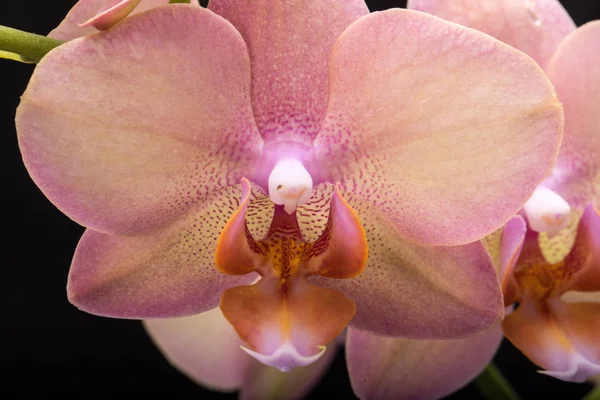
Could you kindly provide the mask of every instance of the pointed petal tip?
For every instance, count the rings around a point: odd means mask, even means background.
[[[317,353],[311,356],[305,356],[301,355],[293,344],[288,341],[286,341],[270,355],[265,355],[252,350],[242,345],[239,347],[247,353],[265,365],[276,368],[283,372],[289,372],[294,368],[307,366],[319,360],[326,350],[326,346],[317,346],[319,350]]]

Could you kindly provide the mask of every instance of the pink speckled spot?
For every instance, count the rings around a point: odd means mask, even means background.
[[[546,70],[549,61],[560,44],[568,34],[575,30],[575,24],[558,0],[453,0],[409,0],[407,7],[414,10],[426,12],[445,19],[486,33],[528,54]]]
[[[182,4],[158,8],[128,18],[107,31],[67,43],[48,54],[36,68],[17,112],[16,122],[19,141],[25,164],[33,179],[49,199],[63,212],[80,224],[101,232],[133,235],[155,231],[178,218],[213,193],[228,185],[237,184],[242,176],[251,172],[261,153],[262,141],[254,125],[250,103],[250,64],[244,40],[229,23],[206,9]],[[195,62],[176,62],[191,59]]]
[[[361,399],[395,399],[428,400],[441,398],[466,385],[488,365],[497,350],[502,339],[501,329],[497,325],[488,332],[462,339],[448,340],[412,340],[379,336],[349,328],[347,343],[347,359],[350,378],[355,394]]]
[[[329,89],[329,58],[335,41],[345,28],[358,18],[369,12],[363,1],[349,0],[329,2],[311,0],[271,1],[267,4],[253,0],[210,0],[208,8],[224,17],[238,29],[247,43],[252,63],[252,105],[258,128],[266,142],[293,140],[299,142],[310,143],[319,130],[326,108]]]
[[[578,28],[575,32],[568,36],[558,49],[549,66],[548,73],[564,106],[565,118],[565,133],[563,143],[552,176],[546,184],[568,201],[572,207],[584,208],[590,202],[595,202],[596,207],[600,207],[600,67],[600,21],[593,21]]]
[[[341,35],[333,51],[331,65],[331,94],[325,123],[315,141],[315,158],[322,169],[325,181],[340,182],[344,189],[375,205],[394,225],[399,235],[421,244],[456,245],[471,242],[492,232],[510,219],[531,195],[538,184],[548,175],[559,148],[562,131],[562,108],[549,81],[535,62],[521,52],[483,34],[423,13],[397,9],[368,15],[355,22]]]
[[[59,26],[49,33],[48,36],[57,39],[66,41],[98,32],[101,27],[95,27],[99,16],[101,24],[108,25],[105,29],[113,25],[127,16],[130,12],[134,14],[160,6],[169,4],[168,0],[132,0],[80,0],[73,7]],[[192,0],[191,4],[198,6],[198,0]],[[91,23],[82,26],[86,21]],[[134,10],[129,9],[133,5]],[[139,5],[134,5],[138,1]]]

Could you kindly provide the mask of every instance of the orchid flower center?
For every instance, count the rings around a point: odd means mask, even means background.
[[[284,160],[276,165],[269,180],[270,198],[276,197],[281,203],[275,207],[270,227],[266,235],[260,239],[252,237],[244,219],[251,197],[250,182],[243,178],[241,204],[221,233],[215,256],[216,267],[223,273],[240,275],[256,271],[261,279],[251,285],[230,288],[223,293],[220,304],[222,313],[250,348],[242,347],[246,352],[265,364],[285,371],[314,362],[324,353],[326,347],[345,327],[356,311],[353,301],[340,292],[316,286],[306,279],[313,274],[336,279],[352,278],[361,273],[366,264],[368,251],[365,232],[353,210],[343,198],[337,185],[332,196],[327,224],[320,237],[314,242],[306,241],[301,232],[295,210],[312,189],[312,180],[302,165],[294,160]],[[289,190],[277,189],[281,186]],[[290,197],[280,197],[282,193]]]
[[[268,180],[268,189],[270,198],[273,203],[277,205],[283,205],[285,210],[288,214],[292,214],[296,209],[298,205],[306,203],[311,198],[313,182],[312,178],[300,161],[293,159],[283,159],[278,162],[270,173]]]
[[[539,232],[545,232],[552,236],[567,226],[571,210],[568,202],[555,192],[540,185],[531,197],[526,203],[524,207],[524,211],[528,220],[530,228],[534,231]]]

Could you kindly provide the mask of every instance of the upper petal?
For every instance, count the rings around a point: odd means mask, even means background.
[[[253,122],[249,100],[250,78],[249,60],[243,39],[232,26],[220,17],[204,9],[187,5],[174,5],[157,8],[129,18],[107,31],[67,43],[48,54],[36,68],[17,112],[16,122],[19,141],[25,164],[35,182],[55,205],[78,223],[98,231],[114,233],[137,234],[153,231],[179,216],[207,195],[231,184],[237,184],[259,156],[262,142]]]
[[[145,321],[145,327],[155,343],[173,366],[200,384],[214,389],[228,391],[240,389],[240,399],[300,399],[315,386],[330,364],[337,350],[332,346],[319,360],[307,367],[297,368],[287,373],[263,365],[242,351],[239,346],[243,344],[218,308],[198,315],[182,318],[151,320]]]
[[[209,8],[229,21],[239,30],[247,43],[252,64],[252,105],[258,128],[266,141],[289,140],[311,143],[318,131],[325,113],[329,88],[329,62],[331,50],[337,38],[348,25],[369,11],[362,0],[349,0],[330,2],[311,0],[273,1],[235,0],[210,0]]]
[[[379,334],[419,339],[444,339],[461,337],[485,330],[502,318],[503,308],[500,286],[492,261],[480,242],[454,247],[424,247],[405,241],[394,224],[376,208],[350,193],[343,193],[344,197],[361,218],[369,246],[369,257],[367,265],[362,274],[352,279],[335,280],[315,277],[309,279],[321,286],[340,290],[356,303],[357,313],[349,325]]]
[[[548,68],[548,73],[564,106],[565,118],[565,135],[553,174],[548,184],[552,188],[568,201],[574,207],[585,207],[591,200],[600,208],[600,133],[598,129],[600,125],[600,69],[596,66],[600,65],[600,21],[593,21],[582,26],[566,38],[559,47]]]
[[[131,4],[134,8],[133,13],[136,13],[160,6],[169,4],[169,0],[137,0],[80,0],[71,9],[59,26],[49,33],[48,36],[57,39],[66,41],[91,34],[95,33],[98,31],[93,24],[82,26],[81,25],[87,22],[93,22],[98,17],[102,17],[105,23],[108,18],[109,25],[113,25],[120,20],[129,14],[130,10],[123,15],[123,8],[129,9]],[[197,0],[191,0],[192,4],[199,5]],[[133,5],[137,1],[140,5]],[[106,12],[112,9],[114,10]]]
[[[483,34],[423,13],[407,10],[388,10],[361,18],[349,27],[340,37],[333,51],[331,70],[331,93],[327,117],[317,139],[313,180],[340,181],[344,187],[376,205],[392,219],[401,235],[419,243],[453,245],[474,241],[497,229],[518,211],[549,172],[558,150],[562,129],[562,110],[549,81],[538,66],[526,55]]]
[[[230,215],[234,212],[240,189],[236,185],[213,195],[168,227],[152,235],[124,236],[104,234],[89,230],[85,232],[75,252],[68,282],[68,295],[71,302],[81,309],[91,313],[106,316],[126,318],[151,318],[189,315],[210,309],[216,306],[223,291],[233,286],[248,284],[256,278],[256,274],[232,277],[219,273],[214,264],[214,253],[219,233]]]
[[[575,30],[575,24],[558,0],[456,0],[452,1],[440,0],[409,0],[407,7],[414,10],[426,12],[451,21],[473,28],[491,35],[504,42],[528,54],[545,69],[552,56],[563,39],[571,32]]]
[[[498,325],[491,330],[482,334],[461,339],[449,340],[411,340],[378,336],[355,329],[349,329],[346,354],[351,383],[356,394],[363,400],[377,399],[418,400],[438,399],[463,387],[480,373],[492,359],[502,339],[502,331]]]

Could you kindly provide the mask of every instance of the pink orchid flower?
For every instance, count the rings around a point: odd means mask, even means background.
[[[118,12],[97,27],[110,29],[68,42],[49,53],[36,68],[17,112],[17,130],[24,161],[34,181],[56,206],[87,229],[76,250],[68,281],[69,300],[83,310],[103,316],[144,319],[188,316],[214,309],[217,305],[255,358],[283,370],[316,362],[328,345],[347,325],[358,330],[349,334],[348,348],[363,335],[379,334],[416,339],[458,339],[488,330],[504,316],[500,290],[491,259],[477,240],[504,224],[520,208],[551,170],[562,134],[562,108],[547,77],[528,56],[488,36],[418,12],[396,9],[370,14],[363,2],[278,1],[270,3],[212,0],[208,10],[192,5],[168,5],[125,18]]]
[[[518,308],[503,320],[502,327],[507,338],[535,363],[545,369],[544,373],[566,381],[583,382],[591,376],[600,373],[600,359],[597,339],[600,327],[600,304],[598,300],[600,292],[600,215],[593,205],[589,205],[580,220],[574,244],[565,257],[554,263],[547,261],[538,243],[538,233],[528,228],[523,218],[517,215],[504,228],[501,241],[501,277],[506,306],[518,302]],[[556,248],[549,248],[554,251],[563,251]]]
[[[409,6],[486,32],[527,53],[543,67],[554,84],[565,109],[565,136],[553,173],[536,191],[523,210],[527,223],[520,217],[514,217],[503,230],[500,254],[504,294],[506,306],[519,301],[517,311],[506,318],[502,325],[506,336],[534,362],[547,370],[548,374],[564,380],[579,382],[600,371],[600,365],[595,350],[589,347],[589,338],[598,334],[595,321],[600,315],[600,309],[588,302],[566,303],[560,298],[565,292],[575,290],[600,291],[593,274],[597,274],[600,228],[596,208],[600,197],[600,70],[596,67],[600,61],[600,21],[593,21],[575,30],[575,25],[558,1],[542,1],[450,2],[423,0],[410,0]],[[580,216],[579,228],[575,236],[567,228],[569,223],[576,228]]]

